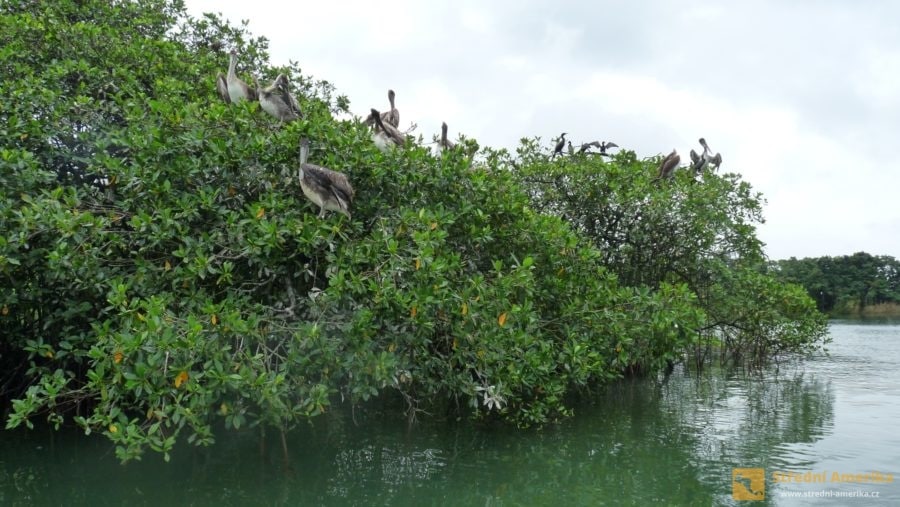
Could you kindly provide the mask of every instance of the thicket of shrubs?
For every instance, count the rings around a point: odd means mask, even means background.
[[[114,440],[122,460],[138,457],[147,447],[167,454],[178,439],[208,445],[218,420],[233,428],[263,424],[284,430],[333,406],[388,395],[404,400],[408,418],[423,410],[502,418],[519,425],[543,424],[570,415],[567,394],[632,372],[651,372],[687,357],[703,361],[715,352],[741,360],[815,348],[825,334],[823,321],[802,289],[777,282],[758,267],[763,260],[753,224],[760,219],[760,198],[735,174],[705,174],[698,182],[681,172],[672,181],[652,182],[658,159],[639,160],[626,150],[610,160],[585,156],[550,160],[533,139],[524,141],[516,155],[484,148],[473,163],[464,149],[436,156],[417,144],[382,155],[360,122],[334,120],[350,103],[327,83],[267,63],[266,42],[211,16],[191,20],[178,1],[135,2],[11,0],[0,7],[0,393],[8,428],[43,419],[58,425],[68,421]],[[282,125],[250,103],[224,104],[215,94],[214,75],[224,69],[231,47],[240,48],[243,71],[269,83],[279,71],[288,74],[305,117]],[[352,220],[334,213],[322,220],[300,191],[296,176],[298,139],[312,140],[311,162],[345,172],[356,189]]]

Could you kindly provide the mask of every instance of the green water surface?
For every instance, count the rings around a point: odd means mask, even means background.
[[[462,505],[485,506],[554,505],[900,505],[900,323],[885,321],[835,321],[829,353],[804,360],[783,361],[758,373],[716,370],[697,374],[677,370],[670,377],[619,381],[576,407],[576,416],[557,426],[534,430],[424,420],[409,428],[403,420],[377,416],[337,411],[288,435],[289,460],[285,462],[277,433],[262,442],[257,431],[221,433],[213,448],[179,447],[168,464],[151,452],[141,461],[121,466],[107,440],[78,434],[17,431],[0,431],[0,505]],[[776,483],[774,472],[842,474],[884,473],[898,476],[892,483]],[[733,468],[765,468],[765,501],[739,501],[732,498]],[[870,496],[844,497],[798,497],[824,492]]]

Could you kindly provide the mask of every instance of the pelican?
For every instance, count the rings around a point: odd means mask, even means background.
[[[235,71],[237,62],[237,52],[233,48],[230,53],[230,59],[226,83],[227,90],[231,103],[236,103],[242,100],[248,100],[257,101],[257,92],[245,83],[245,82],[238,78]]]
[[[690,150],[691,166],[691,170],[695,176],[701,172],[706,163],[706,161],[693,149]]]
[[[561,155],[566,142],[565,137],[568,134],[564,132],[560,135],[558,142],[555,146],[553,154],[552,153],[551,158],[555,157],[557,155]]]
[[[659,167],[658,175],[654,180],[667,179],[671,177],[680,162],[680,157],[674,148],[673,151],[663,159]]]
[[[396,128],[399,128],[399,112],[395,107],[395,91],[388,89],[388,96],[391,108],[391,110],[380,113],[380,117],[383,123],[390,125]],[[365,120],[366,125],[371,126],[375,125],[374,117],[370,115]]]
[[[403,134],[392,125],[383,122],[381,115],[376,109],[372,108],[371,113],[369,117],[369,121],[373,121],[375,125],[372,136],[373,140],[382,152],[386,152],[392,145],[401,146],[406,142]]]
[[[390,106],[390,110],[385,112],[381,113],[381,117],[382,121],[395,127],[399,127],[400,121],[399,111],[395,108],[395,94],[394,90],[390,89],[388,91],[388,95]]]
[[[438,144],[438,152],[441,152],[445,150],[451,150],[455,148],[456,144],[448,140],[447,136],[448,128],[446,122],[442,122],[441,132],[441,136],[440,140]]]
[[[216,75],[216,86],[217,92],[220,98],[225,102],[230,104],[231,100],[229,95],[228,88],[225,76],[220,72]]]
[[[712,164],[717,171],[722,161],[722,158],[720,152],[713,155],[704,137],[698,140],[704,149],[702,157],[704,161],[704,165],[708,164]]]
[[[721,154],[711,155],[711,151],[705,139],[700,137],[699,142],[703,148],[702,154],[698,154],[692,149],[690,153],[692,163],[691,167],[695,176],[701,173],[708,165],[712,164],[717,171],[722,161]]]
[[[309,141],[306,137],[300,140],[300,165],[298,170],[301,189],[306,197],[312,202],[320,207],[319,217],[324,218],[326,210],[336,211],[345,215],[350,218],[350,205],[354,196],[354,191],[347,177],[343,174],[317,165],[306,163],[309,149]]]
[[[293,95],[290,94],[288,87],[288,78],[283,74],[279,74],[271,86],[264,88],[258,88],[258,99],[263,110],[280,121],[285,122],[289,122],[298,119],[301,114],[299,105]]]

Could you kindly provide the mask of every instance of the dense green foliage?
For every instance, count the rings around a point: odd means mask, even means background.
[[[566,395],[628,372],[652,372],[691,353],[699,360],[722,349],[733,359],[807,350],[819,343],[824,329],[812,302],[795,286],[783,285],[757,270],[762,258],[752,222],[760,220],[760,200],[736,175],[708,175],[698,184],[682,173],[672,182],[651,182],[656,159],[640,161],[626,151],[611,162],[575,157],[552,162],[527,140],[516,157],[486,149],[474,167],[466,153],[451,152],[437,158],[418,146],[381,154],[360,121],[333,119],[349,105],[330,85],[302,75],[299,68],[268,67],[265,42],[212,17],[189,19],[178,2],[16,1],[0,7],[0,101],[0,397],[12,403],[7,426],[16,427],[39,415],[58,425],[69,417],[87,432],[101,431],[115,442],[122,459],[137,458],[146,447],[168,453],[179,437],[202,445],[213,441],[213,425],[289,428],[343,400],[354,403],[378,397],[399,399],[411,420],[421,411],[449,411],[502,418],[520,425],[542,424],[568,415]],[[216,98],[213,76],[224,69],[231,46],[244,55],[238,72],[268,82],[280,71],[289,75],[305,118],[283,125],[261,113],[257,104],[226,105]],[[303,135],[312,139],[311,161],[347,173],[357,192],[352,221],[334,213],[320,220],[296,182],[297,141]]]
[[[509,160],[525,187],[530,189],[534,208],[564,218],[583,236],[591,240],[600,253],[603,264],[625,285],[655,289],[665,284],[682,285],[692,293],[704,317],[693,347],[694,358],[702,364],[714,351],[734,360],[758,362],[784,351],[806,351],[816,346],[824,322],[800,287],[781,283],[765,273],[762,246],[755,234],[755,223],[761,222],[762,198],[735,174],[719,175],[707,172],[697,176],[681,170],[670,180],[656,180],[656,169],[661,159],[638,160],[633,152],[623,151],[607,161],[598,156],[577,156],[554,162],[540,156],[536,143],[525,141],[518,151],[518,160]]]
[[[874,256],[864,252],[859,252],[849,256],[843,256],[779,260],[772,263],[772,269],[784,281],[801,285],[815,301],[820,311],[838,314],[865,312],[867,308],[876,305],[900,305],[900,261],[890,256]]]

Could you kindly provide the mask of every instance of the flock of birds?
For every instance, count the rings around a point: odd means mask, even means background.
[[[695,177],[709,167],[717,171],[722,162],[722,158],[720,153],[713,154],[704,138],[700,138],[699,143],[703,149],[702,153],[698,153],[692,148],[690,152],[691,163],[689,167]],[[670,179],[681,162],[680,156],[674,148],[661,162],[655,180]],[[602,156],[611,156],[606,150],[619,147],[616,143],[604,141],[593,141],[581,144],[577,154],[582,156],[592,148],[598,148],[599,152],[589,152]],[[568,156],[576,155],[576,151],[570,140],[564,139],[568,132],[563,132],[557,139],[551,158],[563,155],[563,150],[567,148]]]
[[[713,155],[705,139],[700,137],[699,142],[703,149],[702,153],[698,154],[693,148],[690,152],[691,162],[690,169],[695,177],[701,173],[708,167],[710,167],[717,171],[722,162],[722,158],[720,152]],[[680,157],[674,148],[661,162],[656,180],[671,178],[680,163]]]
[[[263,111],[282,122],[291,122],[301,117],[300,105],[289,89],[289,82],[285,74],[279,74],[270,86],[261,88],[254,78],[255,87],[251,87],[236,75],[237,51],[231,50],[227,76],[219,72],[216,78],[216,88],[221,99],[230,104],[245,101],[258,101]],[[307,163],[310,141],[304,137],[300,142],[300,155],[299,178],[301,188],[306,198],[320,208],[320,219],[328,210],[341,213],[350,218],[350,208],[355,192],[345,174],[318,165]],[[373,129],[372,140],[383,153],[396,146],[403,146],[407,139],[407,135],[399,130],[400,115],[395,105],[396,93],[388,89],[389,110],[381,112],[372,107],[365,123]],[[720,153],[713,154],[704,138],[698,140],[703,149],[699,155],[693,148],[690,153],[691,161],[690,168],[695,176],[708,167],[712,167],[717,170],[722,161]],[[655,180],[670,179],[680,164],[680,157],[674,148],[661,162]],[[581,144],[577,152],[578,156],[590,153],[609,157],[608,149],[619,147],[616,143],[604,141],[593,141]],[[563,132],[559,137],[550,159],[563,154],[564,148],[570,156],[576,155],[575,147],[564,137],[569,133]],[[451,150],[457,146],[447,138],[448,125],[444,121],[437,145],[438,151]],[[592,147],[600,150],[592,153]]]
[[[228,104],[244,101],[258,101],[263,111],[282,122],[290,122],[300,118],[302,114],[299,104],[289,89],[289,82],[285,74],[279,74],[270,86],[263,88],[255,80],[253,88],[236,75],[237,51],[231,50],[227,75],[220,73],[216,76],[216,86],[219,97]],[[350,218],[350,208],[355,192],[345,174],[318,165],[307,163],[310,141],[304,137],[300,142],[300,155],[299,178],[301,188],[305,196],[320,208],[319,216],[323,218],[326,211],[336,211]],[[402,146],[406,143],[407,135],[399,130],[400,115],[395,105],[396,93],[392,90],[388,90],[390,110],[381,113],[373,107],[365,122],[373,128],[372,140],[383,153],[396,146]],[[443,122],[441,136],[437,143],[438,151],[451,150],[457,146],[447,138],[448,126]]]
[[[600,150],[597,154],[604,156],[609,156],[607,150],[611,148],[616,148],[619,146],[613,142],[601,141],[594,141],[581,144],[581,145],[577,153],[580,155],[587,153],[592,147]],[[558,141],[551,156],[553,158],[558,155],[562,155],[563,150],[567,145],[567,153],[571,156],[576,154],[574,147],[571,142],[571,140],[566,141],[565,136],[569,134],[567,132],[563,132],[558,139]]]

